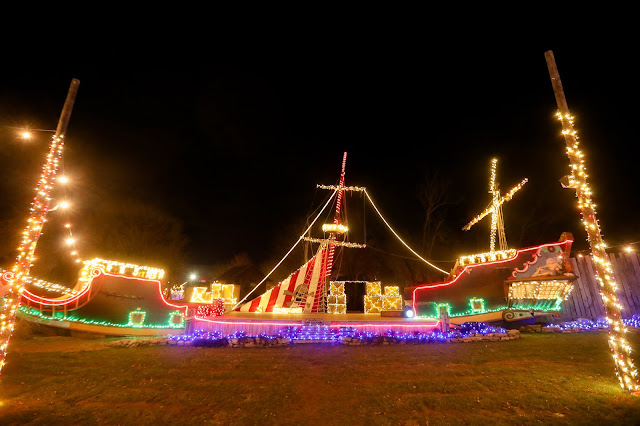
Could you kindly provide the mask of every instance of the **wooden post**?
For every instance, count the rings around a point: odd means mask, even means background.
[[[450,320],[449,313],[446,307],[447,306],[442,306],[439,308],[440,318],[440,328],[443,333],[446,333],[450,331]]]
[[[80,82],[79,80],[74,78],[71,82],[65,102],[61,113],[56,131],[56,135],[60,137],[64,136],[66,132],[77,93]]]
[[[609,345],[614,359],[616,373],[622,388],[634,392],[640,389],[637,377],[637,371],[630,356],[631,348],[625,337],[626,329],[622,319],[620,302],[616,294],[617,285],[615,280],[611,263],[605,250],[606,246],[603,240],[593,203],[590,196],[591,192],[588,185],[584,159],[579,147],[578,137],[573,125],[574,119],[570,113],[558,71],[552,51],[546,51],[545,56],[558,109],[558,117],[561,121],[566,145],[566,150],[570,161],[571,173],[569,180],[570,187],[575,188],[578,202],[591,250],[595,268],[595,275],[599,285],[609,326]]]

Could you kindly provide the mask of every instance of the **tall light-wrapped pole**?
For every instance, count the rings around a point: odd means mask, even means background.
[[[570,173],[567,186],[575,189],[582,220],[586,230],[596,272],[596,278],[600,285],[600,289],[609,327],[609,345],[615,365],[616,374],[622,388],[634,392],[640,389],[637,376],[637,371],[630,356],[631,348],[625,336],[626,330],[621,313],[621,305],[616,294],[617,286],[610,261],[605,250],[606,246],[602,237],[599,222],[596,216],[595,205],[591,198],[591,191],[587,182],[584,154],[580,150],[577,133],[574,127],[574,118],[570,113],[552,51],[546,51],[545,56],[558,108],[557,118],[562,122],[562,131],[566,144],[566,151],[570,161]]]
[[[25,278],[28,276],[35,257],[35,249],[50,207],[51,195],[55,182],[64,144],[64,136],[68,125],[80,82],[74,78],[71,83],[63,109],[44,164],[37,184],[26,227],[22,235],[22,239],[18,248],[18,255],[15,263],[11,271],[4,274],[2,282],[7,287],[4,291],[4,303],[1,308],[0,319],[0,374],[6,362],[7,349],[14,327],[15,320],[21,301],[21,295],[24,290]]]

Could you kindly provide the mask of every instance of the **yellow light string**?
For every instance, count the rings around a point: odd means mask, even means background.
[[[75,263],[81,263],[81,260],[77,246],[72,230],[72,225],[68,219],[64,227],[67,231],[68,236],[66,240],[68,245],[72,245],[70,255],[74,257]],[[67,193],[65,186],[69,180],[64,174],[56,180],[63,185],[64,199],[68,200]],[[70,207],[66,201],[65,202],[67,204],[64,208],[66,214],[67,220],[70,216]],[[64,164],[63,166],[63,173],[64,171]],[[60,205],[62,208],[62,203]]]
[[[295,243],[283,257],[263,279],[239,302],[231,309],[233,311],[249,297],[261,284],[265,282],[268,278],[288,256],[294,249],[304,238],[307,233],[312,227],[336,195],[338,191],[336,188],[325,204],[306,230],[300,236]]]
[[[416,256],[420,259],[425,263],[435,269],[449,276],[449,272],[446,271],[434,265],[414,251],[410,246],[403,241],[399,235],[395,232],[391,226],[386,220],[376,206],[366,189],[363,190],[369,201],[379,216],[389,229],[404,246]]]
[[[95,259],[85,261],[80,274],[82,280],[86,278],[91,280],[92,271],[97,268],[107,272],[133,276],[143,278],[161,280],[164,276],[165,272],[163,269],[139,265],[123,262],[93,258]]]
[[[327,245],[340,246],[351,248],[365,248],[366,246],[365,244],[361,244],[342,241],[327,239],[323,239],[308,237],[305,236],[303,239],[305,241],[323,244]]]
[[[616,373],[622,388],[634,392],[640,389],[637,377],[637,371],[630,356],[631,348],[625,338],[626,329],[622,319],[621,309],[622,307],[616,295],[617,285],[614,278],[613,269],[606,252],[606,245],[603,240],[596,215],[595,206],[590,197],[592,192],[587,182],[584,154],[580,151],[577,133],[574,127],[574,117],[567,113],[563,114],[559,111],[556,116],[562,123],[562,133],[565,138],[567,154],[570,160],[570,167],[571,173],[569,179],[570,185],[575,188],[578,201],[578,206],[581,210],[582,220],[586,230],[596,271],[596,279],[600,285],[600,292],[603,300],[606,316],[608,322],[609,344],[614,361]]]
[[[463,266],[469,264],[481,263],[498,260],[503,260],[516,257],[517,251],[514,249],[506,249],[508,250],[495,251],[483,253],[468,255],[461,256],[457,261],[460,266]]]
[[[338,190],[347,191],[356,191],[361,192],[365,190],[365,188],[364,187],[352,186],[344,186],[340,187],[339,185],[325,185],[317,184],[316,187],[320,189]]]

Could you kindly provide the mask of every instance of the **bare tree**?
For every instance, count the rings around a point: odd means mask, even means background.
[[[90,230],[91,239],[86,251],[89,254],[116,260],[123,260],[167,268],[174,271],[180,269],[185,261],[185,249],[187,240],[183,232],[183,226],[181,221],[154,206],[133,200],[128,200],[123,202],[117,202],[109,201],[90,211],[83,219],[84,228]]]
[[[447,207],[457,203],[451,195],[451,185],[450,181],[440,176],[438,171],[434,171],[427,175],[420,187],[418,194],[419,199],[424,208],[424,216],[422,230],[422,236],[421,247],[427,258],[431,257],[436,241],[442,241],[444,237],[446,225]]]

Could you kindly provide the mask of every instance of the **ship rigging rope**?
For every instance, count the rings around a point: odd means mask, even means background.
[[[295,243],[285,255],[261,281],[239,302],[233,307],[232,311],[234,310],[241,304],[263,283],[267,280],[267,279],[278,267],[288,256],[300,242],[315,223],[320,216],[335,196],[337,192],[336,188],[333,193],[329,198],[318,214],[314,219],[306,230],[302,234]]]
[[[447,275],[450,273],[434,265],[425,259],[413,250],[409,245],[404,242],[401,238],[393,229],[383,216],[376,206],[366,189],[364,189],[364,193],[365,193],[369,201],[382,220],[387,226],[391,232],[395,235],[398,240],[417,257],[430,266]]]

